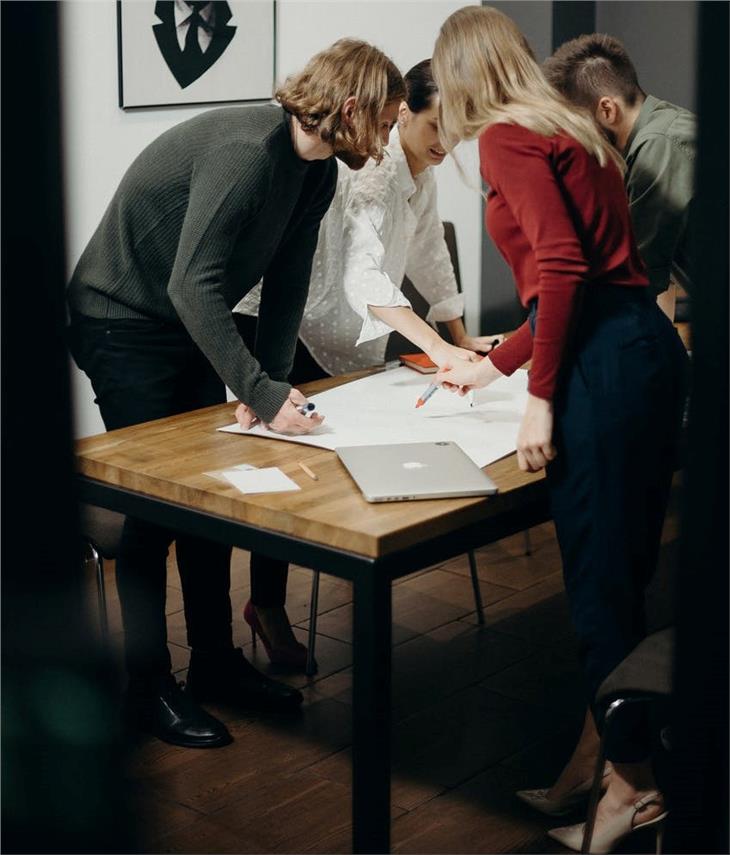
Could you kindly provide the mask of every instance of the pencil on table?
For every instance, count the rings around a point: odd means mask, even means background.
[[[304,463],[298,460],[299,467],[311,478],[316,481],[318,480],[318,476]]]

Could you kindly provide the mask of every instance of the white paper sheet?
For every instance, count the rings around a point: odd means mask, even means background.
[[[318,412],[325,416],[325,422],[310,435],[293,437],[275,433],[260,426],[244,431],[236,424],[220,428],[224,432],[266,437],[331,449],[342,446],[451,440],[455,442],[481,467],[514,451],[520,422],[527,402],[527,372],[519,370],[510,377],[501,378],[486,388],[475,392],[473,408],[468,399],[442,389],[436,392],[422,408],[415,410],[416,400],[429,384],[429,378],[403,366],[349,383],[311,397]]]
[[[226,482],[227,480],[227,473],[231,472],[255,470],[259,467],[244,463],[218,470],[205,472],[204,474],[215,479]]]
[[[302,489],[277,467],[258,469],[253,468],[248,470],[235,469],[223,470],[221,473],[225,479],[243,493],[266,493],[292,491]]]

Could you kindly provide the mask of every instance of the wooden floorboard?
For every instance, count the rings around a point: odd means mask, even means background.
[[[404,853],[528,853],[564,851],[545,836],[555,822],[535,814],[514,798],[514,789],[551,783],[578,734],[583,714],[582,682],[562,582],[559,554],[550,523],[531,530],[532,554],[526,556],[521,533],[476,552],[487,621],[484,628],[477,623],[466,555],[398,581],[393,593],[394,632],[393,685],[394,737],[392,802],[394,851]],[[232,594],[235,641],[258,667],[303,689],[305,704],[299,716],[263,715],[209,707],[232,730],[234,744],[212,751],[188,751],[142,736],[130,755],[129,768],[142,851],[188,853],[346,853],[350,851],[350,775],[352,648],[351,585],[321,576],[317,646],[319,672],[312,681],[301,675],[280,675],[270,668],[261,645],[255,651],[240,613],[249,595],[248,554],[235,549],[232,562]],[[677,560],[677,490],[665,528],[659,570],[647,594],[650,625],[661,626],[671,617],[673,571]],[[174,670],[184,680],[188,655],[180,586],[172,550],[169,563],[168,626]],[[295,566],[290,572],[287,607],[298,637],[306,642],[312,572]],[[106,569],[112,644],[121,663],[121,623],[111,564]],[[638,840],[624,852],[639,852],[652,841]]]

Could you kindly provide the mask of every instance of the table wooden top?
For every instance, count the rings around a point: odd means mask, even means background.
[[[345,550],[375,559],[521,505],[544,491],[543,474],[531,475],[519,471],[514,453],[485,468],[500,489],[498,495],[485,498],[424,500],[374,504],[366,502],[333,451],[278,440],[221,433],[215,429],[233,422],[235,404],[228,403],[82,439],[76,443],[77,472],[89,479],[305,540]],[[204,474],[246,462],[258,467],[277,466],[301,487],[301,491],[243,495],[233,486]],[[301,387],[310,395],[344,382],[342,377]],[[297,464],[303,461],[320,477],[313,482]],[[353,380],[369,371],[347,376]]]
[[[345,550],[370,558],[378,558],[522,506],[544,495],[544,474],[520,473],[514,453],[484,468],[499,487],[499,494],[488,498],[424,500],[374,504],[366,502],[333,451],[277,440],[220,433],[215,429],[233,422],[235,405],[228,403],[79,440],[76,444],[77,472],[100,482],[307,541]],[[298,492],[241,495],[234,487],[204,474],[243,463],[279,467],[302,488]],[[301,387],[309,395],[373,372],[363,371]],[[689,323],[675,325],[686,347],[692,343]],[[297,465],[301,460],[317,474],[320,480],[312,481]]]

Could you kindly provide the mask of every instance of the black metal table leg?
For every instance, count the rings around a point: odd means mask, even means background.
[[[353,717],[353,853],[388,853],[390,844],[391,693],[391,579],[377,568],[364,568],[354,580],[354,670]]]

